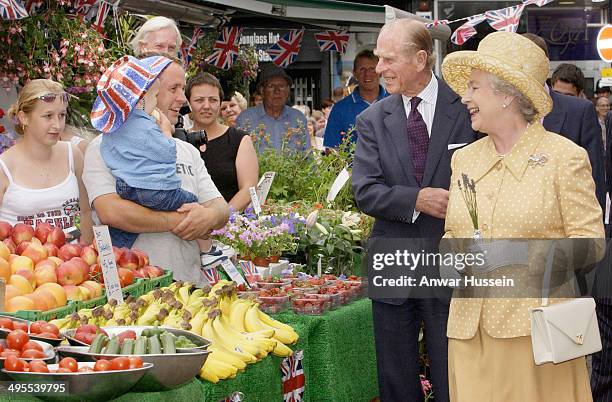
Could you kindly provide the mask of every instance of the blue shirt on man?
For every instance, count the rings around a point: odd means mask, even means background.
[[[135,188],[153,190],[173,190],[181,187],[181,179],[177,176],[176,169],[177,152],[175,140],[164,135],[153,117],[140,109],[134,109],[120,128],[109,134],[102,134],[102,139],[100,147],[101,156],[114,177],[121,179],[131,187]]]
[[[371,104],[362,98],[359,92],[358,86],[351,94],[345,97],[333,106],[326,126],[323,146],[331,148],[339,146],[343,138],[355,124],[357,115],[366,109]],[[376,101],[383,99],[387,94],[383,87],[379,85],[379,94]],[[357,133],[354,129],[351,134],[351,142],[357,142]]]
[[[280,151],[284,141],[289,148],[301,151],[305,151],[310,149],[310,139],[306,132],[307,122],[303,113],[286,105],[284,107],[278,119],[267,115],[262,103],[260,105],[249,108],[242,112],[238,117],[236,123],[236,127],[249,133],[254,136],[254,142],[260,152],[267,148],[274,148]]]

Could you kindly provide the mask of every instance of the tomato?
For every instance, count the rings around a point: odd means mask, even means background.
[[[97,360],[94,366],[94,371],[110,371],[111,369],[111,363],[109,360],[103,359]]]
[[[14,330],[22,330],[27,333],[28,331],[28,324],[24,322],[15,321],[13,324]]]
[[[123,343],[125,340],[126,339],[131,339],[135,340],[137,336],[136,337],[136,333],[132,330],[127,330],[117,335],[120,345],[123,345]]]
[[[54,372],[59,373],[72,373],[72,371],[66,368],[59,368]]]
[[[6,358],[10,356],[13,356],[20,357],[21,352],[10,349],[7,349],[0,353],[0,358]]]
[[[59,337],[60,333],[58,327],[53,324],[46,323],[48,324],[41,325],[40,331],[42,332],[40,333],[52,333]]]
[[[48,322],[41,320],[33,322],[30,326],[30,333],[35,334],[37,334],[41,332],[41,329],[42,325],[48,324],[46,323]]]
[[[26,332],[22,330],[12,330],[8,335],[6,339],[6,343],[8,347],[12,349],[21,350],[22,348],[30,339]]]
[[[2,344],[0,344],[0,353],[2,353],[5,349],[4,345]]]
[[[79,367],[78,372],[94,372],[94,369],[91,367],[88,366],[84,366],[80,368]]]
[[[59,368],[64,368],[68,369],[72,372],[77,372],[78,370],[78,364],[76,360],[71,357],[67,357],[62,359],[59,363]]]
[[[0,318],[0,328],[8,329],[9,330],[13,330],[14,328],[13,322],[11,319],[7,318]]]
[[[24,364],[23,371],[28,372],[30,371],[30,366],[28,362],[27,361],[23,361],[23,366]]]
[[[91,324],[81,325],[76,331],[76,334],[81,333],[91,333],[96,334],[100,328],[95,325]]]
[[[24,344],[21,350],[24,351],[30,349],[32,349],[37,350],[42,352],[43,350],[42,346],[38,343],[34,341],[28,341],[28,342]]]
[[[116,357],[118,358],[114,358],[111,362],[111,370],[126,370],[130,368],[130,362],[128,358],[126,357]]]
[[[120,281],[120,285],[122,288],[125,287],[134,283],[134,274],[131,270],[123,268],[118,268],[119,279]]]
[[[97,335],[98,334],[84,334],[85,338],[85,343],[91,345],[93,341]]]
[[[8,371],[17,371],[19,372],[24,371],[25,366],[24,361],[20,360],[18,357],[14,356],[10,356],[8,357],[7,357],[4,363],[4,368]]]
[[[133,356],[131,357],[129,357],[129,368],[131,369],[138,368],[142,368],[143,366],[143,362],[142,358]]]
[[[43,338],[55,339],[58,339],[58,337],[56,334],[47,332],[43,332],[35,335],[38,337]]]
[[[39,361],[32,361],[30,364],[30,372],[36,372],[49,373],[49,370],[45,362]]]
[[[42,359],[46,357],[45,353],[42,351],[37,350],[33,349],[27,349],[22,352],[21,357],[22,358],[27,358]]]

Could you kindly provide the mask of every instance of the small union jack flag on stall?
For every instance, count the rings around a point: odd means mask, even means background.
[[[255,275],[258,273],[256,268],[252,261],[250,261],[240,260],[239,262],[241,268],[245,275]]]
[[[305,387],[305,377],[302,364],[303,356],[303,350],[296,350],[292,355],[284,359],[281,363],[283,398],[284,402],[298,402],[302,401]]]
[[[555,0],[524,0],[523,3],[523,5],[527,6],[528,5],[536,5],[539,7],[541,7],[554,1]]]
[[[299,30],[292,30],[286,34],[275,44],[268,48],[267,52],[270,56],[273,62],[277,65],[284,68],[293,63],[298,56],[304,34],[304,29]]]
[[[189,45],[182,44],[179,50],[180,56],[186,69],[188,66],[197,47],[197,41],[205,35],[201,28],[196,27],[193,32]]]
[[[102,34],[104,27],[104,23],[112,7],[113,6],[104,0],[100,0],[98,4],[97,14],[93,23],[91,27]]]
[[[481,14],[469,17],[467,21],[462,25],[454,31],[451,37],[451,42],[458,45],[462,45],[463,44],[477,33],[475,27],[486,19],[485,14]]]
[[[0,16],[5,20],[15,20],[24,18],[30,16],[19,0],[0,0]]]
[[[215,268],[209,268],[211,269],[202,270],[204,277],[208,280],[210,284],[214,284],[218,282],[220,279],[220,275],[217,269]]]
[[[490,26],[498,31],[516,32],[520,23],[521,14],[524,8],[523,4],[513,6],[496,10],[488,11],[484,14]]]
[[[335,51],[341,54],[345,54],[349,38],[348,31],[345,30],[341,31],[327,30],[329,31],[320,32],[314,35],[319,45],[321,51]]]
[[[229,70],[238,57],[240,37],[242,32],[242,27],[232,26],[230,27],[224,27],[221,32],[219,37],[213,46],[213,53],[206,58],[206,62],[224,70]]]

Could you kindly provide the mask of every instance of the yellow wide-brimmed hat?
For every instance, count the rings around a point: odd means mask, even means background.
[[[513,85],[528,98],[532,101],[538,112],[536,118],[540,119],[547,115],[552,109],[552,101],[544,86],[549,70],[549,61],[543,50],[527,38],[515,33],[499,31],[489,34],[480,42],[477,51],[460,51],[449,54],[442,63],[442,74],[444,79],[453,90],[461,96],[465,94],[471,71],[475,69],[489,73]]]

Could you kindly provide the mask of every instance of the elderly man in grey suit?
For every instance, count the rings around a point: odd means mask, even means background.
[[[389,97],[374,104],[357,117],[357,129],[360,134],[355,154],[353,170],[353,189],[358,206],[365,213],[376,218],[370,239],[405,238],[439,240],[443,234],[451,172],[450,163],[453,150],[476,140],[476,133],[472,130],[468,111],[454,92],[432,73],[434,59],[432,39],[424,24],[411,20],[397,20],[382,27],[375,52],[379,58],[377,73],[382,74]],[[380,397],[381,402],[412,401],[424,400],[419,378],[418,347],[419,330],[423,321],[432,382],[436,401],[448,401],[447,347],[446,328],[449,300],[444,298],[405,298],[373,297],[373,313]]]

